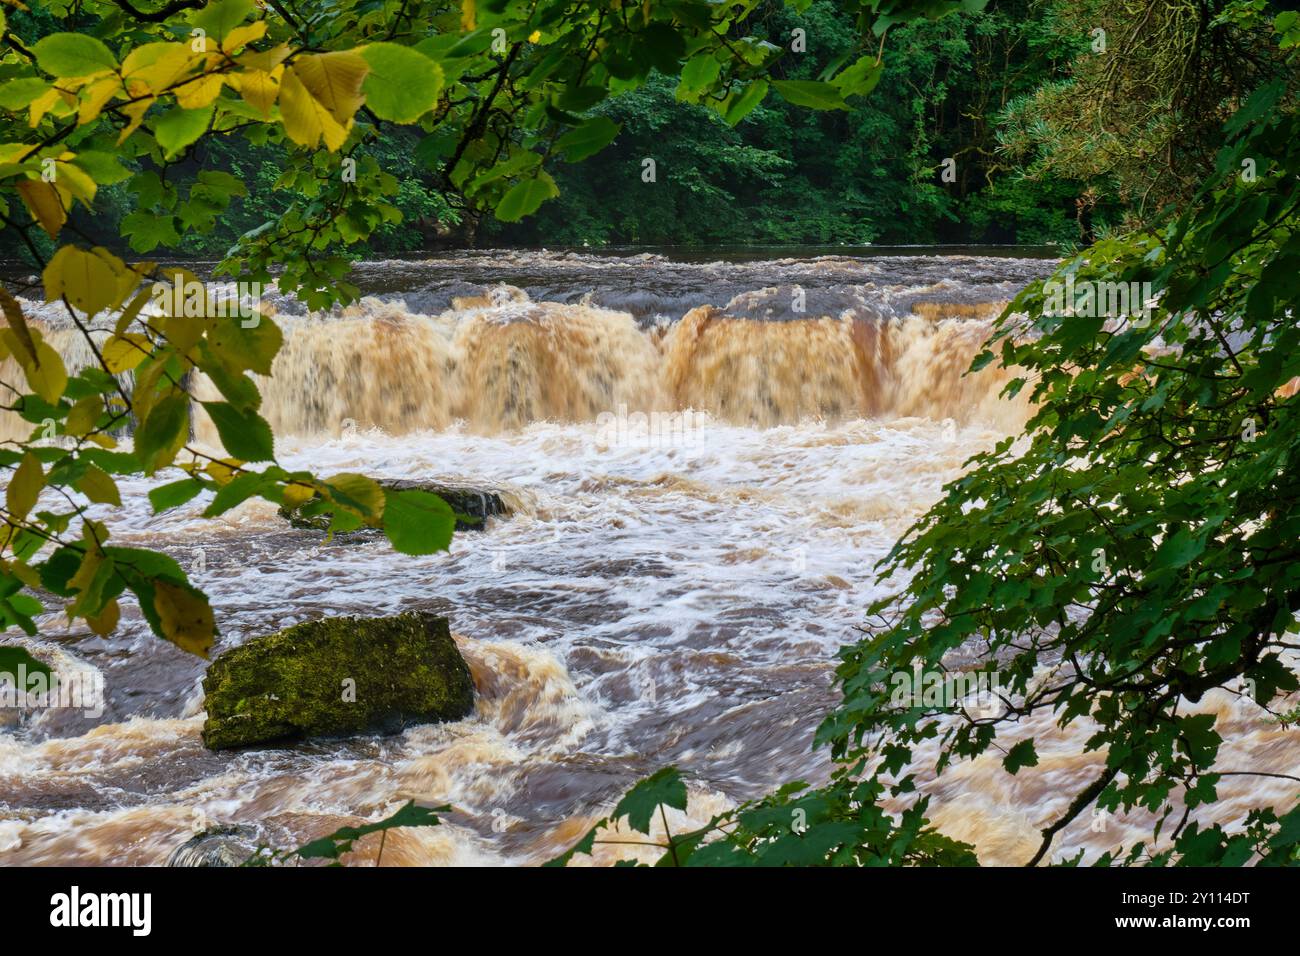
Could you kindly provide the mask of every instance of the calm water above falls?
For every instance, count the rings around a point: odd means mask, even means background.
[[[995,397],[1005,373],[962,376],[1001,304],[1049,266],[1044,260],[963,256],[790,258],[736,263],[522,252],[485,252],[363,265],[359,283],[371,297],[335,316],[307,316],[297,303],[275,295],[287,342],[263,393],[286,465],[387,476],[461,479],[505,488],[517,514],[455,539],[449,554],[404,559],[373,537],[325,544],[318,535],[288,529],[267,503],[251,502],[215,521],[199,520],[203,499],[159,517],[148,513],[145,481],[125,482],[127,507],[103,514],[118,542],[163,547],[182,560],[214,601],[225,645],[325,614],[383,614],[409,608],[445,609],[480,691],[472,718],[379,736],[213,755],[200,746],[202,663],[151,636],[132,607],[115,637],[101,641],[51,615],[34,649],[63,669],[98,668],[109,699],[100,719],[49,711],[0,729],[0,863],[160,863],[194,831],[219,822],[250,824],[265,842],[286,846],[388,811],[408,797],[455,806],[444,827],[389,835],[384,863],[539,863],[566,847],[635,780],[670,762],[687,772],[696,820],[793,778],[825,779],[826,757],[809,749],[813,728],[836,700],[830,682],[835,649],[853,638],[869,601],[899,584],[876,580],[871,568],[971,455],[1020,425],[1027,410]],[[1083,727],[1040,743],[1041,765],[1009,778],[993,759],[957,768],[939,783],[936,821],[953,835],[976,842],[986,862],[1021,862],[1098,758],[1082,756]],[[1287,770],[1284,732],[1228,702],[1206,697],[1227,720],[1234,764]],[[1082,820],[1060,846],[1108,847],[1145,832],[1148,821],[1131,818],[1097,834]],[[679,431],[643,441],[628,415],[703,411]],[[1224,817],[1272,792],[1255,780],[1225,794]]]

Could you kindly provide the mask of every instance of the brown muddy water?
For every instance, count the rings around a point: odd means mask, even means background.
[[[324,316],[272,293],[287,340],[262,393],[282,464],[318,471],[478,482],[505,489],[517,513],[455,540],[449,553],[407,559],[366,534],[345,542],[287,528],[269,504],[253,501],[213,521],[200,519],[204,498],[158,517],[148,513],[146,480],[124,481],[122,509],[95,508],[117,543],[165,548],[212,597],[225,647],[302,620],[333,614],[373,615],[429,607],[447,613],[479,688],[475,714],[459,723],[410,727],[400,734],[212,754],[201,746],[203,662],[151,636],[134,607],[108,640],[47,614],[38,640],[15,639],[65,673],[90,669],[102,674],[107,701],[99,717],[61,709],[8,715],[0,723],[0,864],[160,864],[195,831],[220,823],[247,824],[264,843],[289,847],[345,824],[380,818],[408,798],[455,807],[441,827],[389,834],[383,864],[538,864],[566,848],[636,780],[669,763],[687,775],[694,821],[792,779],[825,780],[827,757],[810,749],[812,730],[835,701],[831,680],[835,650],[855,637],[868,603],[902,583],[878,580],[871,568],[973,454],[1020,426],[1028,409],[997,397],[1005,372],[962,376],[1000,307],[1050,263],[1005,255],[812,256],[693,262],[667,256],[491,251],[361,265],[362,303]],[[1021,863],[1034,853],[1038,830],[1063,808],[1101,758],[1083,753],[1086,725],[1061,732],[1042,725],[1039,765],[1009,777],[994,757],[957,767],[934,786],[937,824],[975,844],[984,863]],[[1296,772],[1296,736],[1225,695],[1201,702],[1223,718],[1225,768]],[[1149,819],[1081,820],[1061,837],[1059,851],[1107,849],[1149,833]],[[1239,820],[1242,808],[1289,797],[1286,783],[1228,777],[1218,818]],[[73,365],[88,357],[48,308],[29,302]],[[372,861],[376,847],[362,842],[354,861]],[[597,863],[630,854],[605,848]]]

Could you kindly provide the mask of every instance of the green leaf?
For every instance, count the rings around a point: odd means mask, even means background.
[[[558,195],[559,191],[551,177],[546,172],[542,172],[535,178],[524,180],[518,183],[508,191],[497,206],[495,212],[497,218],[506,222],[515,222],[536,211],[544,201]]]
[[[834,109],[848,109],[838,88],[826,82],[803,80],[774,80],[771,84],[783,98],[792,104],[821,110]]]
[[[884,62],[878,62],[872,55],[862,57],[830,81],[843,97],[856,96],[865,96],[871,93],[882,78],[884,71]]]
[[[226,402],[203,402],[203,406],[215,425],[224,446],[233,456],[243,461],[250,462],[274,460],[273,436],[270,426],[257,412],[250,409],[240,409]]]
[[[219,321],[208,333],[205,344],[226,367],[226,371],[232,374],[249,370],[264,375],[271,374],[273,361],[283,342],[283,334],[277,323],[263,320],[255,315],[252,319],[244,320],[234,317]]]
[[[171,216],[148,213],[136,210],[123,218],[120,225],[120,231],[123,236],[128,238],[133,251],[141,253],[150,251],[160,245],[171,247],[179,246],[181,240]]]
[[[767,94],[769,87],[768,82],[762,78],[750,83],[737,95],[728,98],[724,108],[723,117],[728,124],[734,126],[760,104]]]
[[[71,597],[75,592],[67,587],[68,581],[79,571],[85,552],[76,548],[64,546],[59,548],[42,564],[37,568],[43,588],[61,597]]]
[[[359,52],[371,68],[361,87],[366,95],[366,106],[381,119],[399,123],[413,123],[436,105],[444,84],[442,68],[438,63],[414,49],[386,42],[368,44]]]
[[[709,50],[692,57],[681,70],[679,90],[678,97],[685,98],[698,94],[712,85],[720,75],[721,64]]]
[[[204,484],[195,478],[186,478],[159,486],[150,490],[148,494],[149,499],[155,513],[159,513],[187,502],[204,490]]]
[[[661,804],[684,811],[687,805],[687,790],[676,767],[666,767],[640,782],[625,795],[613,811],[612,818],[627,817],[629,825],[636,831],[648,834],[652,817]]]
[[[571,162],[577,162],[587,158],[611,143],[621,129],[620,125],[603,116],[599,116],[588,121],[581,126],[561,136],[556,143],[556,148],[564,153],[566,159]]]
[[[383,528],[395,550],[403,554],[420,555],[446,550],[449,546],[455,526],[455,514],[446,501],[434,494],[416,490],[395,491],[386,489],[383,516]]]
[[[97,150],[83,150],[78,152],[71,162],[82,169],[100,185],[113,185],[131,177],[132,173],[122,163],[118,155],[112,152]]]
[[[203,370],[208,376],[224,398],[237,408],[255,410],[260,406],[261,396],[255,382],[247,375],[240,371],[229,369],[224,362],[213,354],[206,341],[200,344]]]
[[[150,412],[144,423],[135,435],[135,452],[148,476],[171,462],[188,437],[189,431],[189,396],[182,394],[171,394],[161,400]]]
[[[556,99],[556,104],[560,109],[575,112],[583,112],[605,99],[608,94],[606,87],[602,85],[587,85],[567,89]]]
[[[43,80],[35,77],[22,77],[9,80],[0,85],[0,108],[16,111],[26,112],[32,101],[40,97],[50,89],[50,84]]]
[[[501,162],[474,178],[466,187],[468,192],[475,192],[490,183],[505,177],[513,177],[530,170],[540,164],[542,158],[540,154],[529,151],[520,151],[513,156]]]
[[[215,103],[200,109],[173,108],[154,122],[153,131],[155,138],[167,159],[173,159],[188,146],[198,140],[206,131],[214,113]]]
[[[440,825],[440,820],[437,814],[451,812],[451,806],[428,808],[417,806],[414,801],[410,801],[394,814],[383,820],[357,827],[345,826],[324,837],[312,841],[291,852],[302,858],[331,859],[336,860],[351,850],[355,841],[367,835],[401,827],[424,827]]]
[[[203,513],[204,517],[216,517],[235,507],[270,485],[264,476],[258,473],[249,473],[237,476],[218,489],[213,501]]]
[[[104,547],[105,554],[112,559],[117,567],[150,579],[163,578],[179,583],[184,583],[187,579],[185,573],[176,560],[162,552],[144,549],[115,546]]]
[[[222,41],[234,29],[241,24],[254,7],[253,0],[214,0],[192,16],[191,21],[195,26],[204,30],[210,36]]]
[[[1205,543],[1200,536],[1185,529],[1181,529],[1164,540],[1157,551],[1152,566],[1154,571],[1180,568],[1186,565],[1204,551]]]
[[[111,52],[101,41],[83,33],[56,33],[39,40],[33,47],[40,69],[56,77],[80,77],[116,69],[119,64]]]
[[[27,673],[41,673],[48,679],[53,676],[53,672],[47,664],[35,658],[28,652],[20,647],[7,646],[0,646],[0,673],[16,676],[19,666],[24,667]]]
[[[1014,775],[1021,768],[1027,766],[1037,766],[1038,758],[1032,738],[1016,743],[1007,754],[1003,761],[1003,765],[1008,772]]]
[[[103,471],[93,465],[87,465],[85,472],[75,484],[78,489],[92,502],[112,504],[118,507],[122,504],[119,491],[113,479]]]

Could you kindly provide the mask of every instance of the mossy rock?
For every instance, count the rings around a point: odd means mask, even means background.
[[[315,736],[336,736],[374,731],[395,732],[411,724],[458,720],[473,709],[473,685],[469,669],[451,637],[446,618],[426,612],[411,612],[384,618],[337,617],[302,623],[263,637],[256,638],[219,656],[209,667],[203,682],[207,715],[202,734],[204,745],[216,750]]]
[[[383,489],[396,491],[417,490],[438,495],[446,501],[456,515],[456,531],[483,530],[487,517],[508,516],[510,512],[499,492],[492,490],[450,485],[410,479],[382,479],[377,482]],[[306,530],[329,531],[329,516],[303,514],[303,508],[319,500],[319,495],[293,508],[281,506],[277,513],[295,528]],[[338,532],[339,536],[356,532]]]

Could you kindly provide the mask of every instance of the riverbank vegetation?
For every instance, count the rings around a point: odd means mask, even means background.
[[[1084,248],[1010,305],[977,365],[1001,361],[1038,403],[1026,430],[977,457],[877,570],[908,583],[864,614],[864,637],[841,650],[840,703],[816,733],[836,767],[828,786],[797,784],[661,841],[664,862],[682,864],[967,864],[976,852],[931,826],[922,784],[966,759],[997,752],[1009,776],[1038,764],[1034,725],[1087,722],[1096,774],[1047,821],[1031,863],[1069,862],[1054,840],[1084,812],[1148,812],[1152,838],[1103,857],[1099,863],[1296,863],[1300,808],[1262,806],[1228,825],[1201,824],[1224,777],[1256,771],[1224,763],[1211,695],[1233,694],[1276,721],[1294,691],[1300,580],[1295,304],[1300,283],[1300,120],[1294,110],[1300,15],[1266,0],[1029,2],[902,0],[607,4],[544,0],[304,2],[57,0],[4,8],[0,98],[4,250],[39,271],[38,282],[3,294],[6,408],[32,427],[0,450],[6,476],[0,617],[31,634],[51,594],[98,635],[113,633],[129,590],[156,634],[205,655],[220,622],[178,563],[160,552],[118,547],[87,507],[121,502],[120,475],[165,476],[149,497],[158,512],[212,491],[211,517],[256,496],[289,509],[307,502],[336,531],[381,527],[398,553],[424,554],[447,547],[456,515],[437,494],[385,488],[366,476],[283,470],[252,373],[268,374],[283,337],[271,317],[218,310],[194,274],[138,258],[221,254],[223,275],[278,285],[316,309],[355,299],[347,268],[355,256],[447,243],[1050,241]],[[965,669],[999,674],[1002,695],[992,712],[971,713],[956,700],[898,701],[890,678],[917,667],[944,672],[958,649],[975,650]],[[662,806],[685,807],[683,779],[665,768],[630,793],[571,853],[590,850],[616,821],[648,835]],[[70,370],[14,294],[60,303],[95,361]],[[191,442],[193,416],[208,416],[227,453],[219,457]],[[1099,307],[1099,289],[1141,289],[1121,310]],[[220,395],[195,404],[189,385],[202,374]]]

